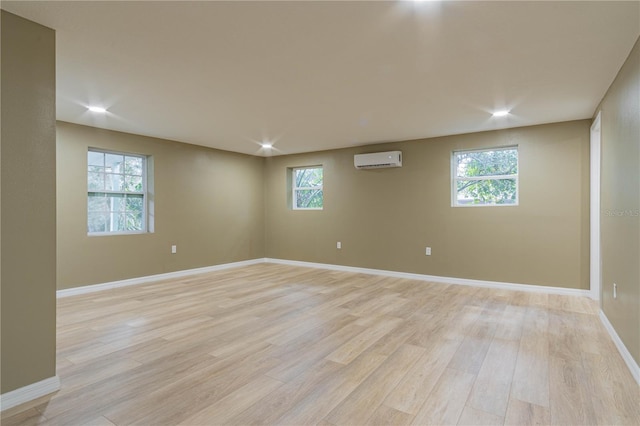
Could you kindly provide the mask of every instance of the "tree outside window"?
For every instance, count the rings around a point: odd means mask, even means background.
[[[292,171],[293,193],[293,209],[314,209],[318,210],[323,208],[323,169],[320,165],[315,167],[295,168]]]
[[[452,167],[452,206],[485,206],[518,205],[518,147],[501,148],[453,152]]]
[[[88,191],[87,218],[87,230],[89,234],[119,233],[146,232],[146,157],[137,155],[102,151],[89,148],[87,179]]]

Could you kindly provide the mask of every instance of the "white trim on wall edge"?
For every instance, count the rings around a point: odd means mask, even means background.
[[[58,376],[54,376],[49,378],[14,390],[1,395],[0,396],[0,412],[16,406],[28,402],[59,390],[60,388],[60,381]]]
[[[605,314],[601,309],[599,315],[601,321],[611,337],[617,348],[619,352],[637,383],[640,385],[640,367],[622,341],[612,325]]]
[[[222,264],[211,266],[147,276],[110,282],[92,285],[83,286],[65,289],[57,290],[56,294],[58,298],[90,293],[122,287],[154,282],[170,279],[212,272],[227,269],[248,266],[265,262],[265,258],[258,258],[249,260]]]
[[[427,275],[366,268],[327,264],[269,258],[265,258],[265,262],[270,263],[324,269],[346,272],[360,273],[418,280],[447,284],[466,285],[468,286],[501,289],[550,294],[590,297],[589,290],[521,284],[458,278]]]
[[[122,287],[147,283],[217,271],[263,263],[269,263],[340,271],[418,280],[448,284],[464,285],[478,287],[512,290],[531,292],[575,296],[590,296],[589,290],[511,283],[437,276],[366,268],[338,265],[270,258],[258,258],[249,260],[216,265],[212,266],[172,272],[98,284],[57,290],[57,297],[59,298],[95,292]]]

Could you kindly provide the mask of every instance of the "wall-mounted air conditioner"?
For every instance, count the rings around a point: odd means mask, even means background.
[[[364,154],[354,155],[354,164],[357,169],[386,168],[393,167],[402,167],[402,151],[391,151],[389,152],[384,152]]]

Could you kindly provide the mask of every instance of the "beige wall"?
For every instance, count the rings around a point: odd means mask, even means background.
[[[263,164],[262,158],[211,149],[170,141],[58,122],[57,130],[58,170],[58,288],[61,289],[264,257]],[[139,235],[87,236],[87,151],[88,147],[149,155],[153,157],[154,167],[155,232]],[[177,254],[171,254],[170,248],[172,244],[177,245]]]
[[[640,365],[640,41],[637,41],[630,55],[600,105],[601,117],[602,168],[601,174],[602,308],[624,343],[636,361]],[[618,297],[614,300],[612,288],[614,282],[618,284]]]
[[[464,135],[271,158],[266,160],[266,221],[268,257],[452,277],[584,289],[588,289],[589,235],[589,120],[578,121]],[[451,208],[450,160],[452,150],[515,145],[519,145],[520,179],[520,205],[516,207],[483,207]],[[287,207],[287,167],[322,164],[324,168],[324,211],[294,211]],[[353,154],[400,149],[403,153],[403,168],[356,171],[353,165]],[[425,246],[432,247],[432,256],[425,256]],[[336,250],[336,241],[342,241],[342,250]]]
[[[588,289],[588,120],[540,126],[263,159],[173,142],[58,122],[58,288],[67,288],[261,257],[269,257],[474,279]],[[86,151],[89,146],[154,156],[156,232],[143,235],[88,237],[86,233]],[[516,207],[452,208],[450,204],[450,156],[452,150],[510,145],[518,144],[520,155],[520,205]],[[321,164],[325,167],[325,209],[321,211],[292,211],[287,204],[286,167]],[[404,152],[404,168],[358,171],[353,166],[353,153],[398,149]],[[424,256],[424,247],[432,246],[433,256]],[[178,254],[170,254],[170,244],[178,244]],[[337,240],[344,244],[341,250],[335,249]]]
[[[1,10],[1,162],[1,278],[1,394],[55,376],[56,204],[55,165],[55,32],[49,29]]]

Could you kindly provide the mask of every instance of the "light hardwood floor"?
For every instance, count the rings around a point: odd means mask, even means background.
[[[266,264],[60,299],[58,303],[58,350],[57,371],[62,383],[60,392],[2,413],[2,425],[72,425],[279,424],[283,425],[528,424],[640,424],[640,390],[596,315],[597,307],[590,299],[428,283],[420,281]]]

